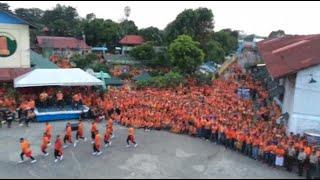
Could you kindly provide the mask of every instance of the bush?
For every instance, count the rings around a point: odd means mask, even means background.
[[[98,60],[97,56],[95,55],[97,54],[91,53],[84,56],[78,54],[74,55],[70,58],[71,63],[72,62],[75,63],[77,68],[85,69],[89,67],[90,67],[90,65]]]
[[[200,73],[196,73],[195,76],[196,81],[197,85],[212,85],[212,80],[214,76],[214,74],[208,73],[209,74]]]
[[[123,79],[128,79],[132,78],[132,75],[130,73],[126,72],[119,75],[119,77],[120,79],[125,80]]]
[[[108,73],[109,73],[109,70],[106,64],[94,63],[96,64],[94,64],[90,66],[88,66],[96,72],[98,72],[102,71]]]
[[[184,77],[180,74],[176,72],[170,72],[162,76],[156,76],[150,79],[151,80],[137,81],[137,83],[136,83],[138,88],[152,87],[159,88],[164,88],[175,87],[179,85],[180,83],[184,83]]]
[[[152,60],[155,56],[155,52],[152,44],[150,43],[146,43],[141,45],[140,45],[133,48],[129,53],[129,55],[137,60],[142,61],[148,61]]]

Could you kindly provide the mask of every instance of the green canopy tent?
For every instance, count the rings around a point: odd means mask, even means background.
[[[95,77],[96,77],[104,82],[106,81],[104,80],[111,78],[111,76],[109,74],[102,71],[101,71],[97,73],[94,73]],[[103,86],[104,91],[107,87],[107,84],[104,83]]]
[[[43,57],[43,56],[33,51],[30,51],[30,53],[31,65],[33,69],[59,69],[59,67],[48,59]]]
[[[151,79],[152,78],[149,73],[145,72],[141,74],[134,77],[133,80],[136,81],[146,81]]]

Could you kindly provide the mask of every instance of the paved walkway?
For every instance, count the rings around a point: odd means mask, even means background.
[[[85,142],[80,142],[77,148],[70,147],[65,150],[65,158],[62,162],[54,163],[53,153],[51,148],[49,157],[43,157],[40,152],[41,135],[44,128],[44,124],[40,123],[31,124],[31,128],[18,127],[16,126],[12,129],[0,128],[0,178],[260,178],[298,178],[295,174],[269,167],[261,163],[239,154],[225,149],[212,143],[188,136],[171,134],[170,132],[158,131],[145,132],[142,130],[137,130],[136,134],[139,145],[136,149],[132,148],[126,148],[125,143],[127,132],[126,128],[118,126],[115,127],[116,136],[110,149],[103,149],[103,155],[96,157],[91,155],[92,151],[90,141]],[[32,149],[38,161],[35,165],[28,162],[21,164],[17,164],[19,157],[19,143],[18,141],[21,136],[28,137],[32,144]],[[54,122],[54,134],[61,133],[65,126],[65,122]],[[89,128],[90,124],[86,123],[87,137],[89,137]],[[104,127],[100,124],[100,131]]]

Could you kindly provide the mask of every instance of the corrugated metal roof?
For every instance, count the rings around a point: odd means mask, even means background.
[[[320,64],[320,34],[316,35],[301,35],[287,36],[264,41],[258,42],[258,48],[261,55],[264,61],[271,76],[275,79],[283,77],[290,74],[293,74],[303,69],[311,67]]]
[[[86,44],[84,40],[80,40],[73,37],[66,37],[48,36],[37,36],[37,45],[42,48],[56,48],[60,49],[64,48],[69,49],[79,49],[77,48],[84,49],[90,49],[91,47]]]
[[[125,45],[138,45],[143,44],[144,40],[143,37],[136,35],[128,35],[126,36],[119,41],[120,44]]]
[[[34,66],[33,68],[38,69],[58,69],[59,67],[55,64],[50,61],[50,60],[45,58],[39,54],[33,51],[30,51],[31,65],[35,65]]]

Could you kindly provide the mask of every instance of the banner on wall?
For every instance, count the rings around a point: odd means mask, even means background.
[[[17,48],[17,42],[15,38],[11,35],[8,33],[4,32],[0,32],[0,57],[8,57],[12,55],[16,52]]]

